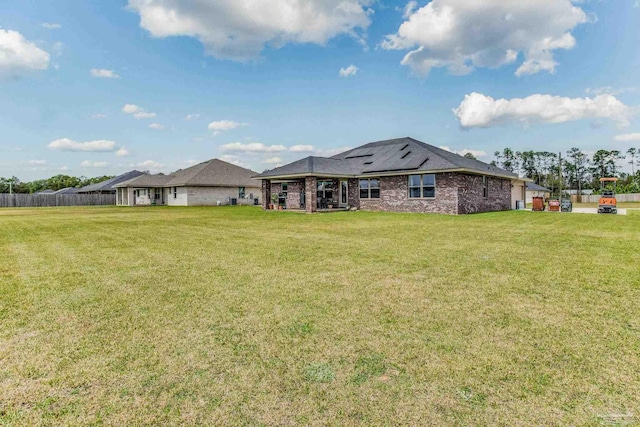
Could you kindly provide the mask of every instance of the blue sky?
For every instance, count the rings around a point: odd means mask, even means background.
[[[594,1],[524,0],[520,2],[453,0],[416,1],[316,0],[311,7],[302,0],[273,0],[257,7],[251,0],[153,0],[83,1],[61,0],[54,2],[4,0],[0,5],[0,176],[16,176],[26,181],[60,173],[89,176],[119,173],[133,169],[169,172],[215,156],[259,171],[309,155],[330,155],[343,148],[387,138],[409,136],[462,153],[469,149],[489,160],[496,149],[565,151],[574,145],[588,150],[640,148],[640,6],[636,0]]]

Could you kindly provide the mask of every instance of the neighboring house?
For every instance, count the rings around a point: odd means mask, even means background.
[[[185,169],[177,171],[171,174],[144,175],[116,185],[117,189],[116,198],[116,204],[125,206],[144,205],[195,206],[242,205],[259,205],[261,189],[258,183],[252,179],[256,172],[217,159],[213,159]]]
[[[551,190],[548,189],[532,182],[526,182],[526,203],[532,203],[533,197],[542,197],[546,200],[550,198],[551,194]]]
[[[40,195],[50,195],[71,194],[76,194],[78,190],[77,188],[72,187],[68,187],[56,191],[52,190],[44,190],[40,192],[35,193],[35,194]]]
[[[116,194],[116,185],[118,184],[146,174],[142,172],[135,170],[130,171],[110,179],[94,184],[89,185],[81,188],[77,190],[78,193],[85,194]]]
[[[515,207],[515,200],[523,200],[525,179],[519,178],[518,175],[477,160],[466,158],[408,137],[370,143],[328,158],[322,157],[308,157],[263,173],[254,178],[262,181],[262,207],[267,208],[273,193],[277,194],[278,203],[289,209],[303,209],[308,212],[352,208],[375,211],[420,212],[455,214],[508,210]]]

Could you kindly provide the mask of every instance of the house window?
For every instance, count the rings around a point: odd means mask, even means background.
[[[359,183],[360,189],[360,199],[380,199],[380,180],[377,178],[372,178],[370,179],[361,179]]]
[[[245,197],[245,187],[239,187],[238,190],[238,196],[241,200],[242,199]]]
[[[173,187],[173,198],[176,199],[177,199],[177,187]]]
[[[282,193],[285,198],[287,197],[288,193],[288,183],[283,183],[282,186]]]
[[[483,197],[486,198],[488,197],[489,188],[488,187],[488,177],[484,175],[482,180],[483,182]]]
[[[318,181],[317,184],[317,196],[318,200],[323,199],[332,199],[333,197],[333,181]]]
[[[161,199],[162,191],[162,189],[155,189],[155,199],[157,200]]]
[[[410,175],[408,178],[409,194],[409,198],[435,198],[436,194],[436,179],[435,174],[425,174],[423,175]]]

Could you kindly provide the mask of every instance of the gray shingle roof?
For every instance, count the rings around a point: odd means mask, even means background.
[[[255,180],[250,179],[258,173],[218,159],[213,159],[185,169],[177,171],[168,175],[147,175],[124,182],[118,185],[118,187],[148,187],[161,186],[165,187],[196,186],[245,187],[255,187],[258,185]]]
[[[524,185],[526,185],[526,191],[536,191],[551,192],[551,190],[539,185],[532,182],[528,182]]]
[[[306,158],[260,174],[257,178],[263,178],[298,175],[337,175],[352,176],[373,175],[382,173],[405,172],[422,172],[456,170],[463,170],[476,173],[517,178],[517,174],[508,171],[477,160],[466,158],[459,155],[422,142],[409,137],[373,142],[336,155],[330,158],[314,157]]]
[[[54,194],[75,194],[77,193],[79,189],[77,188],[72,187],[68,187],[66,188],[65,188],[55,191]]]
[[[113,191],[115,192],[117,184],[124,182],[145,174],[146,173],[135,170],[133,170],[123,174],[107,180],[80,188],[77,192],[82,193],[98,192]]]

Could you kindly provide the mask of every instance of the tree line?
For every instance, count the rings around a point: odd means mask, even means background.
[[[46,190],[58,191],[64,188],[79,188],[113,178],[113,176],[103,176],[88,178],[83,176],[77,177],[65,175],[57,175],[46,179],[36,180],[28,182],[24,182],[14,176],[10,178],[0,177],[0,193],[8,193],[11,191],[14,193],[35,193]]]
[[[640,172],[637,167],[640,156],[640,149],[630,148],[624,153],[618,150],[598,150],[590,156],[579,148],[573,147],[564,154],[545,151],[514,151],[508,147],[500,151],[494,152],[495,159],[490,163],[496,166],[532,179],[536,183],[557,193],[561,189],[568,189],[577,190],[579,195],[585,189],[591,189],[597,192],[600,188],[599,178],[610,177],[618,177],[618,193],[640,193]],[[631,166],[631,174],[623,172],[619,163],[624,160]]]

